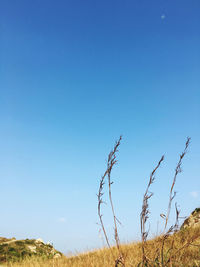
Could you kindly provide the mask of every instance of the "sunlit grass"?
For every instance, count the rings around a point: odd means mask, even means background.
[[[171,262],[163,266],[186,267],[200,267],[200,227],[199,227],[182,230],[170,236],[167,240],[164,252],[166,259],[171,252]],[[63,257],[58,259],[54,259],[48,260],[37,258],[27,259],[21,262],[15,263],[10,263],[6,266],[13,267],[23,266],[30,267],[37,267],[52,266],[56,267],[60,266],[75,267],[109,267],[114,266],[115,259],[118,255],[118,251],[116,247],[112,247],[110,250],[106,248],[86,253],[71,257]],[[141,262],[142,256],[141,243],[129,243],[131,244],[122,245],[122,250],[125,257],[126,267],[137,266]],[[147,257],[152,261],[149,266],[161,266],[156,261],[155,256],[160,246],[163,238],[159,236],[147,242]]]

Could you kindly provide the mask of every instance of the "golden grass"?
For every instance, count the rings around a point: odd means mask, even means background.
[[[166,262],[170,255],[172,260],[164,266],[183,267],[200,267],[200,227],[197,228],[182,230],[170,236],[166,241],[164,251],[164,255]],[[115,260],[118,254],[118,251],[116,247],[112,247],[110,250],[106,248],[90,252],[67,258],[68,257],[64,257],[57,259],[51,260],[47,260],[36,258],[28,259],[23,261],[19,263],[10,263],[6,266],[13,267],[17,267],[21,266],[28,267],[45,267],[43,266],[51,267],[97,267],[110,267],[115,266]],[[142,259],[142,254],[141,243],[134,243],[126,245],[122,245],[122,250],[125,256],[125,267],[131,267],[138,266]],[[146,252],[147,256],[150,262],[148,266],[162,266],[157,263],[156,265],[156,256],[162,243],[162,235],[147,242],[146,247]]]

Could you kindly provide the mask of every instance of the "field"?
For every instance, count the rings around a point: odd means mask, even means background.
[[[163,236],[160,236],[152,240],[147,241],[145,249],[146,249],[146,255],[149,261],[147,266],[161,266],[186,267],[184,266],[193,267],[200,267],[200,227],[196,227],[194,228],[189,228],[181,230],[174,234],[168,237],[165,244],[164,253],[164,260],[163,265],[160,261],[160,253],[163,240]],[[10,263],[4,266],[15,267],[21,266],[28,267],[42,267],[46,266],[59,267],[107,267],[115,266],[115,260],[118,256],[118,250],[115,246],[110,249],[106,248],[67,258],[68,257],[64,257],[57,259],[46,260],[39,258],[33,258],[27,259],[17,263]],[[121,250],[124,256],[125,260],[125,267],[138,266],[142,266],[141,262],[142,258],[142,243],[132,243],[132,244],[121,245]]]

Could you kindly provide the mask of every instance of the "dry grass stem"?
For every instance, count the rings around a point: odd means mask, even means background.
[[[99,189],[97,197],[98,197],[98,214],[100,221],[101,227],[103,231],[108,247],[111,248],[110,244],[105,228],[102,218],[101,206],[103,202],[102,195],[103,197],[103,189],[105,182],[106,175],[108,179],[109,197],[109,201],[110,201],[113,218],[114,228],[114,237],[116,245],[118,252],[119,253],[117,258],[115,261],[115,265],[116,267],[119,265],[125,266],[125,259],[120,246],[120,239],[119,239],[117,223],[120,223],[116,216],[114,207],[112,199],[112,195],[111,186],[113,183],[113,181],[111,181],[111,173],[114,166],[117,163],[116,154],[118,152],[118,148],[120,145],[122,139],[121,135],[119,139],[116,143],[114,147],[111,151],[108,156],[107,163],[107,168],[105,172],[100,181]]]
[[[148,201],[153,195],[153,193],[149,191],[150,187],[153,183],[155,179],[155,175],[157,170],[160,166],[162,162],[164,159],[164,155],[163,155],[157,165],[154,169],[150,175],[150,177],[148,185],[143,198],[142,211],[140,215],[141,234],[142,244],[142,264],[144,265],[148,263],[148,259],[145,252],[145,246],[148,234],[148,231],[146,231],[146,223],[149,217],[149,205]]]
[[[188,137],[186,143],[185,142],[185,147],[184,151],[180,154],[178,163],[175,169],[175,172],[172,184],[170,191],[169,197],[169,201],[167,213],[165,221],[164,232],[166,231],[167,226],[168,222],[171,209],[171,205],[173,200],[176,195],[176,191],[174,191],[174,187],[176,182],[177,176],[178,174],[182,172],[181,165],[182,165],[182,161],[184,157],[187,152],[188,147],[190,143],[191,139],[192,138]]]

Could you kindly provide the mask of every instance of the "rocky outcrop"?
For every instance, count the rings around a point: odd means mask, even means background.
[[[191,214],[184,222],[181,227],[181,231],[183,229],[185,229],[189,227],[200,227],[200,208],[196,208]]]
[[[41,257],[52,258],[57,258],[62,256],[62,253],[58,251],[49,243],[45,244],[43,240],[41,239],[33,239],[17,240],[14,238],[9,239],[2,237],[0,237],[0,262],[13,261],[18,261],[23,259],[27,257],[37,256],[38,257],[43,256]]]

